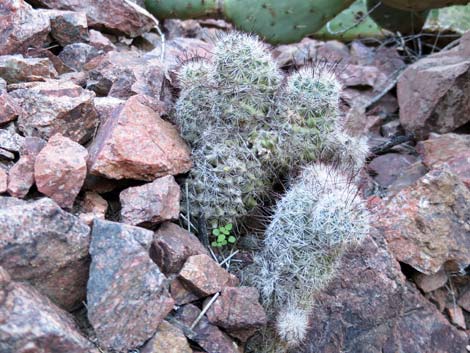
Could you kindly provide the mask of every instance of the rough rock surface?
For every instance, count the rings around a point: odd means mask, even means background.
[[[7,172],[2,168],[0,168],[0,194],[5,192],[7,191],[8,177]]]
[[[34,168],[34,176],[38,190],[55,201],[63,208],[71,208],[85,180],[87,172],[87,165],[86,165],[88,154],[85,148],[72,140],[59,134],[56,134],[50,138],[47,144],[36,157]]]
[[[57,76],[57,72],[49,59],[45,58],[24,58],[23,55],[17,54],[19,55],[10,55],[0,56],[0,75],[8,84],[21,82],[42,81],[49,78],[54,78]]]
[[[94,58],[102,54],[103,52],[95,47],[85,43],[73,43],[64,47],[58,57],[62,60],[63,63],[72,69],[76,71],[81,71],[86,64]]]
[[[414,276],[414,280],[418,288],[419,288],[426,293],[431,292],[438,289],[442,287],[446,284],[448,280],[448,276],[444,270],[441,270],[434,274],[428,275],[419,273]]]
[[[121,221],[132,225],[151,224],[157,224],[166,221],[179,219],[181,191],[173,176],[169,175],[157,179],[151,183],[145,184],[141,186],[133,187],[128,188],[121,192],[119,196],[122,207],[121,210]]]
[[[238,285],[238,279],[221,267],[206,254],[190,256],[185,263],[179,274],[179,279],[193,291],[198,295],[204,296],[208,296],[220,291],[224,288]]]
[[[402,74],[397,84],[397,92],[400,108],[400,122],[405,129],[416,134],[419,139],[425,139],[431,132],[446,133],[454,130],[470,121],[470,61],[468,54],[470,50],[470,41],[462,40],[459,48],[451,52],[430,55],[409,66]]]
[[[407,264],[425,274],[437,273],[446,262],[452,262],[463,268],[470,263],[470,192],[459,179],[459,178],[445,169],[437,169],[428,173],[415,184],[408,187],[386,200],[380,213],[380,227],[391,251],[398,260]]]
[[[47,41],[47,36],[50,30],[50,22],[47,15],[39,11],[35,10],[23,0],[2,0],[2,6],[0,9],[0,17],[2,21],[0,28],[0,55],[24,53],[31,47],[35,48],[42,47]]]
[[[15,152],[19,152],[23,143],[24,143],[24,138],[20,135],[15,132],[14,129],[0,129],[0,148],[8,151]]]
[[[154,25],[153,21],[136,10],[124,0],[107,0],[103,1],[85,0],[34,0],[34,2],[42,6],[53,9],[68,10],[80,12],[85,12],[87,17],[89,27],[119,34],[124,34],[131,37],[135,37],[150,30]]]
[[[89,227],[84,224],[76,217],[61,210],[59,206],[51,200],[46,198],[28,202],[11,197],[0,197],[0,265],[8,271],[14,280],[27,281],[42,293],[46,295],[54,302],[67,310],[71,310],[81,305],[85,297],[85,291],[88,272],[89,258],[88,254],[89,236]]]
[[[160,118],[158,114],[146,105],[140,102],[141,96],[130,97],[120,111],[114,111],[112,119],[108,119],[100,128],[96,137],[90,149],[89,167],[92,174],[99,175],[114,179],[122,179],[127,178],[151,181],[158,177],[183,173],[188,171],[192,165],[189,149],[174,126]]]
[[[20,151],[20,158],[16,164],[9,170],[8,177],[8,191],[10,195],[20,198],[25,197],[34,183],[34,165],[38,154],[46,144],[45,140],[35,137],[26,137]]]
[[[154,336],[139,352],[143,353],[193,353],[186,338],[181,330],[166,321],[162,321],[158,327],[158,329]]]
[[[93,192],[87,191],[79,202],[79,217],[85,224],[91,225],[96,217],[104,220],[108,208],[108,204],[106,200],[97,193]]]
[[[10,93],[15,98],[23,109],[25,113],[20,116],[18,120],[19,129],[27,136],[35,136],[47,139],[56,133],[60,133],[76,142],[83,143],[90,139],[95,130],[98,123],[98,117],[93,104],[94,93],[86,90],[75,84],[70,82],[54,81],[39,83],[31,88],[19,89]]]
[[[148,252],[154,235],[151,231],[140,228],[108,221],[95,219],[93,226],[92,238],[90,246],[90,252],[92,259],[87,290],[88,318],[93,327],[102,346],[121,351],[135,348],[141,345],[151,338],[164,318],[172,310],[174,302],[167,291],[168,285],[167,280],[150,258]]]
[[[259,303],[259,294],[257,288],[247,287],[227,287],[222,290],[221,294],[209,308],[206,314],[209,321],[213,324],[225,329],[228,333],[244,342],[260,328],[267,323],[267,318],[264,309]]]
[[[171,222],[164,222],[155,233],[153,243],[151,254],[153,259],[165,274],[172,273],[178,273],[183,266],[187,258],[193,255],[205,254],[209,255],[208,250],[202,245],[197,237],[186,230]]]
[[[170,292],[174,300],[176,305],[181,305],[185,304],[190,303],[199,299],[201,297],[195,294],[185,287],[183,283],[177,278],[174,278],[170,285]]]
[[[60,45],[64,47],[69,44],[77,42],[85,42],[89,40],[88,27],[86,15],[84,12],[54,10],[42,10],[49,16],[51,27],[51,35]]]
[[[192,330],[196,333],[195,337],[191,337],[191,339],[198,343],[207,353],[240,353],[243,351],[228,335],[224,333],[216,326],[210,323],[204,315],[197,325]],[[202,311],[194,305],[188,304],[179,309],[176,314],[176,319],[187,326],[190,327]]]
[[[21,108],[9,94],[5,92],[0,92],[0,124],[4,124],[14,120],[21,114]]]
[[[413,156],[395,153],[389,153],[382,155],[375,158],[368,164],[368,170],[374,174],[375,174],[374,179],[380,186],[386,188],[393,184],[400,176],[404,170],[415,162],[416,162],[417,158]]]
[[[78,328],[69,314],[57,307],[45,297],[40,294],[33,288],[26,284],[13,282],[5,269],[0,267],[0,296],[1,300],[0,309],[0,351],[6,353],[34,352],[75,353],[98,353],[91,343],[80,334]]]
[[[450,352],[464,353],[468,338],[466,334],[452,326],[440,312],[411,285],[406,283],[397,262],[393,260],[386,249],[386,245],[369,237],[364,240],[362,245],[345,255],[337,275],[327,288],[316,296],[315,301],[320,304],[315,306],[310,318],[311,325],[304,348],[299,351],[307,353],[327,352],[358,352],[377,353],[392,352],[415,353],[446,353]],[[377,235],[380,242],[381,235]]]

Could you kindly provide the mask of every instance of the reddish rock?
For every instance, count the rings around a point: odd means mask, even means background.
[[[87,172],[86,162],[88,155],[87,151],[84,147],[64,136],[57,134],[50,138],[47,144],[36,157],[34,168],[34,176],[38,190],[55,201],[63,208],[71,208],[84,182]]]
[[[81,71],[86,64],[94,58],[104,53],[103,52],[88,44],[84,43],[74,43],[68,45],[64,47],[62,51],[60,52],[59,57],[63,62],[66,65],[75,71]]]
[[[37,58],[45,58],[49,60],[52,64],[59,75],[66,73],[72,72],[72,69],[65,65],[60,58],[50,50],[55,48],[53,46],[51,49],[43,48],[29,48],[26,54],[28,57]]]
[[[395,195],[385,200],[384,204],[378,215],[380,222],[379,226],[394,255],[398,260],[411,266],[425,274],[432,274],[438,272],[444,263],[449,262],[455,263],[462,268],[469,264],[470,254],[470,226],[468,222],[470,211],[470,192],[459,179],[459,178],[445,169],[436,169],[423,176],[418,182],[402,190]]]
[[[466,324],[464,315],[462,310],[459,306],[455,306],[453,307],[447,308],[447,311],[449,315],[451,322],[460,328],[466,330]]]
[[[423,176],[428,172],[428,169],[424,166],[422,162],[418,161],[401,170],[399,174],[393,183],[393,184],[388,187],[388,193],[396,193],[401,190],[407,187],[412,185]]]
[[[382,187],[386,188],[393,184],[406,169],[411,165],[417,161],[417,157],[409,155],[400,154],[396,153],[389,153],[377,157],[372,160],[368,165],[368,169],[374,176],[374,180]]]
[[[174,126],[160,118],[159,114],[139,101],[139,96],[129,98],[120,111],[115,111],[111,119],[107,120],[100,128],[96,137],[90,149],[89,167],[92,174],[115,179],[122,179],[126,178],[150,181],[162,176],[180,174],[188,171],[192,165],[189,149]]]
[[[14,83],[36,81],[43,81],[48,78],[54,78],[57,76],[57,72],[51,62],[46,58],[25,58],[21,55],[6,55],[4,56],[0,56],[0,75],[8,84]]]
[[[189,257],[181,270],[179,274],[179,279],[196,294],[202,296],[207,296],[222,291],[223,288],[237,286],[239,282],[237,278],[218,265],[218,264],[207,255],[202,254],[200,255],[194,255]]]
[[[108,207],[107,201],[96,192],[85,192],[83,199],[80,200],[79,205],[79,219],[90,226],[95,218],[104,220]]]
[[[102,346],[119,351],[133,349],[143,344],[152,337],[160,324],[173,307],[174,303],[168,292],[168,283],[166,278],[150,258],[148,252],[154,235],[151,231],[136,227],[95,219],[93,226],[92,238],[90,246],[90,252],[92,260],[87,290],[87,298],[88,318],[93,327]]]
[[[112,116],[113,112],[122,109],[123,105],[125,104],[125,100],[113,97],[96,97],[94,100],[94,104],[99,116],[100,124],[104,124],[107,119]]]
[[[121,210],[121,221],[132,225],[155,224],[170,220],[175,220],[179,219],[181,191],[173,176],[169,175],[155,180],[151,183],[145,184],[141,186],[133,187],[128,188],[121,192],[119,196],[122,207]]]
[[[438,289],[444,286],[447,282],[448,278],[445,270],[441,270],[434,274],[428,275],[419,273],[413,277],[416,284],[423,292],[427,293]]]
[[[7,123],[16,119],[21,113],[21,108],[9,94],[5,92],[1,93],[0,91],[0,124]]]
[[[264,310],[259,301],[259,294],[257,288],[247,287],[227,287],[222,290],[221,294],[209,308],[206,314],[209,321],[213,324],[223,328],[231,335],[239,339],[244,342],[248,340],[256,331],[267,323],[267,318]]]
[[[175,301],[176,306],[177,305],[181,305],[189,303],[197,300],[201,297],[195,294],[185,287],[181,281],[177,278],[176,278],[171,282],[170,287],[170,292],[172,297]]]
[[[193,329],[195,336],[190,338],[196,342],[208,353],[242,353],[243,351],[228,335],[224,333],[216,326],[210,323],[204,315],[197,325]],[[179,309],[176,314],[176,319],[185,325],[190,327],[202,311],[192,304],[188,304]]]
[[[77,85],[70,82],[58,81],[51,81],[37,84],[34,87],[15,90],[11,94],[17,101],[25,112],[19,117],[18,122],[19,129],[27,136],[35,136],[47,139],[58,132],[76,142],[82,143],[88,141],[95,131],[98,123],[98,117],[93,104],[94,93],[84,89]]]
[[[14,280],[28,282],[58,305],[67,310],[72,310],[82,305],[85,295],[89,261],[88,253],[89,237],[89,227],[84,224],[76,217],[61,210],[59,206],[51,200],[46,198],[28,202],[11,197],[0,197],[0,266],[8,270]]]
[[[428,56],[419,60],[410,66],[401,74],[397,87],[397,93],[400,106],[400,122],[406,130],[414,133],[418,139],[426,139],[430,132],[446,133],[454,130],[470,121],[470,96],[468,92],[468,82],[470,78],[470,59],[462,52],[470,49],[470,43],[462,41],[459,49],[451,52]]]
[[[20,158],[16,164],[9,170],[8,177],[8,191],[10,195],[20,198],[24,198],[28,193],[34,182],[34,165],[38,154],[46,144],[45,140],[35,137],[26,137],[23,145],[20,151]]]
[[[462,307],[465,311],[470,312],[470,289],[468,289],[465,291],[459,296],[458,301],[458,305]]]
[[[89,36],[88,43],[94,47],[105,52],[111,51],[117,48],[115,46],[110,40],[100,32],[95,30],[89,30]]]
[[[152,258],[165,274],[179,272],[183,266],[187,258],[193,255],[205,254],[210,255],[206,248],[202,245],[197,237],[186,230],[173,223],[166,222],[160,226],[154,237],[152,251]]]
[[[25,53],[29,47],[35,48],[44,46],[47,41],[47,37],[50,30],[50,22],[48,17],[43,13],[33,8],[23,0],[2,0],[2,5],[0,9],[1,26],[0,27],[0,55],[20,53]]]
[[[142,353],[193,353],[186,338],[182,331],[178,328],[172,325],[166,321],[162,321],[158,327],[157,331],[150,341],[139,351]]]
[[[35,0],[34,2],[41,6],[53,9],[68,10],[86,13],[89,27],[100,30],[104,30],[107,32],[113,32],[117,34],[123,34],[131,37],[135,37],[143,33],[148,31],[154,27],[154,22],[148,17],[142,14],[124,0],[103,1],[85,0]]]
[[[88,28],[86,14],[83,12],[68,11],[52,10],[41,10],[47,14],[50,20],[51,28],[51,35],[61,46],[65,47],[66,45],[78,42],[85,42],[89,39],[88,32]]]
[[[0,194],[3,193],[7,192],[8,176],[6,172],[3,168],[0,168]]]
[[[0,307],[0,351],[7,353],[33,352],[76,353],[99,353],[92,344],[80,334],[79,330],[72,317],[66,312],[57,307],[33,288],[26,284],[13,282],[7,272],[0,267],[0,295],[2,299]]]
[[[399,264],[391,256],[379,233],[372,229],[372,234],[377,241],[369,237],[365,239],[361,245],[351,250],[344,256],[335,277],[326,288],[314,297],[315,303],[322,305],[315,305],[310,316],[311,327],[307,335],[306,341],[298,351],[303,353],[322,352],[360,352],[381,353],[385,352],[434,353],[464,353],[468,338],[466,334],[453,327],[434,305],[424,298],[414,286],[408,284],[401,272]]]

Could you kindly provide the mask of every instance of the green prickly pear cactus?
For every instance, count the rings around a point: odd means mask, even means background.
[[[411,11],[420,11],[427,10],[435,8],[440,8],[449,6],[454,5],[464,5],[470,2],[468,0],[382,0],[383,4],[395,8]]]
[[[219,1],[211,0],[145,0],[146,8],[160,19],[171,18],[179,18],[183,19],[207,17],[222,17],[233,23],[240,30],[255,33],[267,41],[273,43],[289,43],[298,41],[307,35],[314,33],[323,27],[327,22],[353,3],[353,0],[227,0]]]

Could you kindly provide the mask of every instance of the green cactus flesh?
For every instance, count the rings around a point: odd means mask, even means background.
[[[462,34],[470,30],[470,4],[465,6],[452,6],[445,8],[432,10],[428,18],[424,27],[424,31],[436,33],[449,32],[460,34]]]
[[[217,15],[219,1],[215,0],[145,0],[145,7],[158,18],[162,19],[169,18],[189,19],[213,16]]]
[[[383,4],[392,7],[404,10],[414,11],[418,11],[429,10],[429,9],[446,7],[452,5],[464,5],[470,2],[468,0],[382,0]]]

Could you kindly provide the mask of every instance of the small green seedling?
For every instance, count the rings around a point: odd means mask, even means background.
[[[235,236],[231,235],[231,232],[234,226],[230,223],[224,226],[221,226],[212,230],[212,234],[215,238],[216,240],[211,243],[212,248],[213,247],[220,247],[218,248],[225,246],[229,244],[233,244],[237,241],[236,240]]]

